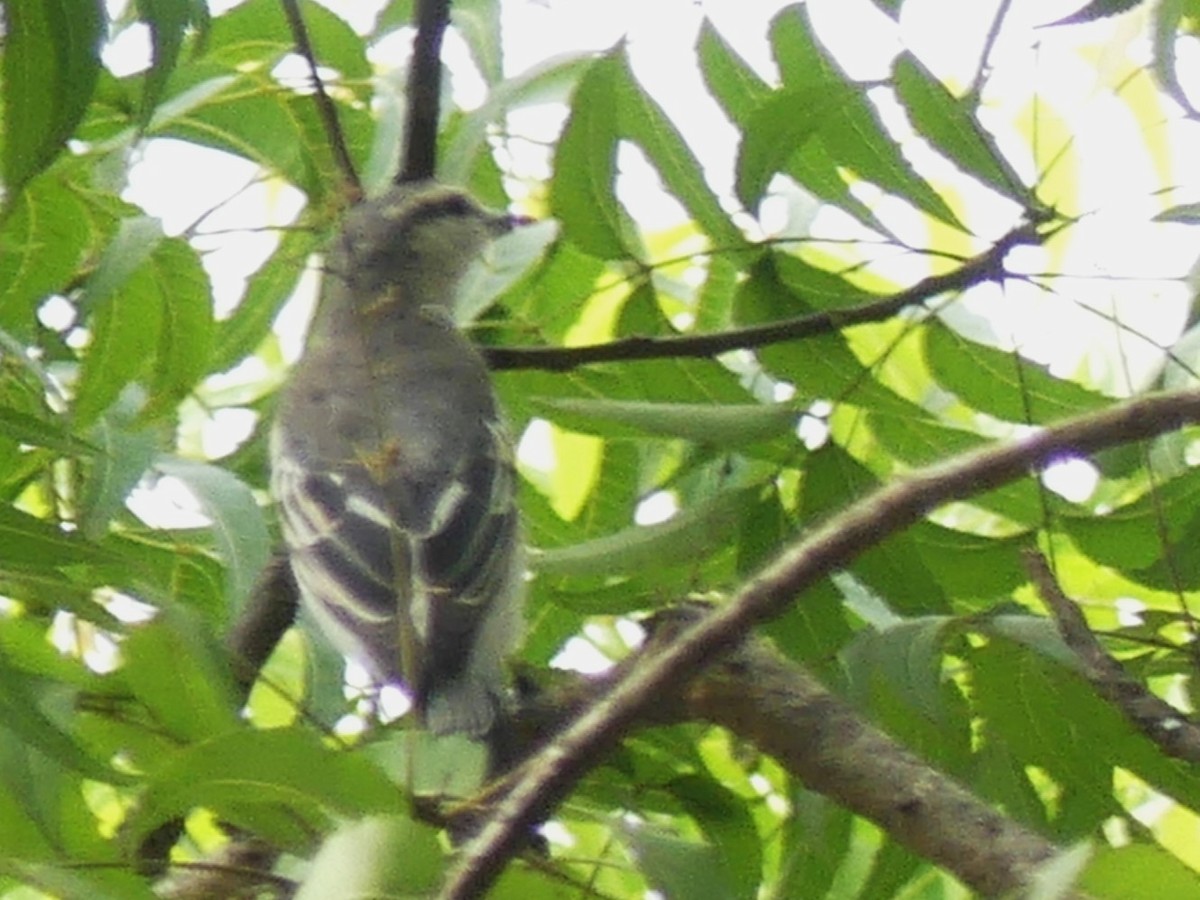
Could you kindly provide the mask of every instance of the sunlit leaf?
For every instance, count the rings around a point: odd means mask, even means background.
[[[894,78],[899,97],[917,131],[933,143],[935,147],[968,172],[1008,196],[1024,200],[1027,193],[1017,175],[996,148],[990,136],[982,127],[963,99],[956,98],[913,56],[903,55],[896,62]]]
[[[536,402],[545,409],[548,417],[570,428],[609,436],[650,435],[679,438],[720,447],[739,446],[794,433],[801,412],[788,404],[760,405],[751,404],[702,406],[694,404],[649,403],[622,401],[546,398]]]

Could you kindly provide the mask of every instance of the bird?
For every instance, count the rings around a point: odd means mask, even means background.
[[[483,738],[496,726],[505,698],[505,659],[521,642],[525,563],[513,447],[484,359],[454,322],[454,304],[462,278],[492,240],[525,220],[487,210],[461,189],[430,181],[393,186],[380,196],[350,208],[327,253],[322,291],[304,349],[282,390],[270,435],[271,487],[280,512],[281,530],[303,609],[342,654],[360,663],[378,683],[403,683],[429,732]]]

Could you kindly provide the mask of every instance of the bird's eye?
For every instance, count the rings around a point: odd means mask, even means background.
[[[451,195],[444,200],[440,205],[443,213],[455,216],[466,216],[475,213],[475,206],[468,198],[462,195]]]

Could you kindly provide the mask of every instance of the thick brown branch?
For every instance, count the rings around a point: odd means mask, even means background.
[[[753,626],[783,611],[796,595],[888,536],[909,526],[940,505],[1000,486],[1065,455],[1075,455],[1160,434],[1200,420],[1200,388],[1154,395],[1055,426],[1026,438],[968,454],[917,472],[879,490],[825,521],[784,551],[746,582],[727,605],[713,611],[675,640],[648,655],[597,704],[582,713],[562,735],[528,761],[521,778],[484,829],[467,848],[441,894],[442,900],[462,900],[484,895],[526,832],[546,810],[558,805],[581,775],[598,747],[608,746],[663,695],[678,691],[694,675],[743,640]]]
[[[1120,664],[1107,653],[1096,639],[1076,604],[1063,593],[1042,555],[1031,551],[1025,555],[1025,562],[1039,594],[1051,611],[1064,641],[1075,654],[1083,668],[1083,674],[1101,696],[1119,710],[1126,719],[1158,746],[1165,754],[1193,763],[1200,763],[1200,729],[1177,709],[1156,696],[1126,672]]]
[[[297,52],[307,63],[314,91],[314,100],[335,162],[347,187],[347,200],[351,205],[363,199],[362,187],[353,163],[337,114],[336,107],[326,91],[318,70],[318,64],[297,0],[282,0],[282,7],[290,29]]]
[[[973,285],[1006,277],[1003,260],[1015,246],[1040,242],[1037,225],[1026,225],[1007,234],[985,253],[952,272],[928,277],[899,293],[853,307],[815,313],[787,320],[709,334],[698,334],[658,337],[631,337],[603,344],[575,347],[481,347],[490,366],[493,370],[522,369],[566,371],[588,364],[669,358],[710,358],[731,350],[753,348],[828,333],[853,325],[887,320],[904,309],[943,294],[963,290]]]
[[[882,826],[896,841],[955,874],[984,895],[996,895],[1025,885],[1037,866],[1058,852],[1053,844],[994,810],[957,782],[927,764],[858,715],[803,668],[781,657],[766,640],[752,636],[688,685],[682,695],[661,694],[636,722],[636,728],[702,720],[727,728],[771,756],[809,788]],[[639,659],[672,642],[708,608],[689,605],[658,612],[648,624],[650,638],[645,648],[604,679],[582,679],[556,687],[518,715],[526,756],[569,723],[578,712],[603,701],[614,682],[639,665]],[[488,811],[474,804],[466,813],[474,824],[487,819]],[[512,779],[499,784],[489,804],[500,804]],[[595,747],[588,767],[598,764],[608,747]]]
[[[416,29],[407,85],[407,116],[403,157],[395,180],[397,184],[430,179],[436,176],[438,122],[440,113],[441,65],[440,52],[445,31],[449,23],[449,0],[418,0],[414,16]]]
[[[1038,865],[1058,852],[1054,845],[988,806],[962,785],[921,760],[859,716],[806,671],[784,659],[764,641],[751,639],[691,684],[684,696],[689,718],[706,720],[729,729],[771,756],[810,789],[877,823],[897,842],[951,872],[982,895],[995,896],[1026,886]]]

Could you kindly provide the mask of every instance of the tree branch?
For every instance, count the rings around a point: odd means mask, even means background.
[[[958,782],[923,761],[875,727],[828,690],[804,668],[783,658],[765,638],[750,636],[678,694],[659,694],[638,718],[637,727],[703,721],[724,727],[769,755],[808,788],[879,824],[897,842],[953,873],[984,895],[997,895],[1027,885],[1039,865],[1059,852],[1054,844],[991,808]],[[600,703],[615,683],[640,666],[640,660],[677,640],[709,607],[691,604],[661,611],[646,622],[649,638],[641,650],[602,678],[578,678],[536,698],[532,706],[521,710],[516,720],[525,741],[526,756],[567,725],[578,712]],[[495,813],[487,807],[501,803],[512,780],[500,783],[482,809],[477,802],[458,814],[476,825]],[[594,767],[608,748],[597,746],[588,764]]]
[[[440,895],[443,900],[461,900],[484,895],[530,827],[564,798],[599,748],[609,746],[649,707],[741,642],[753,626],[784,611],[797,594],[848,563],[871,546],[916,522],[942,504],[996,488],[1065,455],[1082,454],[1124,442],[1151,437],[1200,420],[1200,388],[1159,394],[1120,404],[1102,412],[1072,420],[1018,440],[977,451],[919,471],[882,488],[814,527],[806,536],[785,549],[739,589],[730,602],[708,614],[672,642],[647,655],[599,703],[583,712],[562,734],[529,760],[514,786],[487,825],[467,847]]]
[[[403,156],[394,184],[430,179],[436,176],[438,122],[440,113],[441,69],[440,52],[445,31],[449,23],[449,0],[418,0],[414,16],[416,29],[407,87],[407,115]]]
[[[344,133],[339,122],[335,105],[326,91],[318,70],[318,64],[297,0],[282,0],[282,7],[290,29],[297,53],[307,62],[314,91],[314,101],[335,162],[347,187],[349,204],[356,203],[363,199],[363,190],[347,146]]]
[[[853,325],[886,320],[906,308],[942,294],[961,290],[986,281],[997,281],[1005,278],[1004,259],[1015,246],[1041,243],[1038,226],[1030,222],[1006,234],[985,253],[947,274],[931,276],[894,295],[849,308],[819,312],[787,320],[709,334],[695,334],[660,337],[631,337],[602,344],[574,347],[480,347],[492,370],[527,369],[567,371],[593,363],[671,358],[710,358],[731,350],[751,348],[824,334]]]
[[[279,550],[272,557],[256,581],[245,604],[226,636],[224,643],[229,656],[239,694],[238,701],[243,704],[248,698],[251,687],[282,636],[295,621],[298,608],[298,591],[285,551]]]
[[[752,742],[811,789],[881,826],[896,842],[951,872],[983,896],[995,896],[1027,886],[1039,865],[1059,852],[1055,845],[987,805],[964,786],[923,761],[861,717],[802,668],[782,658],[766,641],[751,638],[690,685],[684,696],[690,719],[709,720]]]
[[[1082,667],[1084,677],[1090,682],[1098,694],[1119,710],[1131,724],[1158,746],[1164,754],[1195,764],[1200,762],[1200,729],[1177,709],[1156,696],[1129,675],[1119,663],[1107,653],[1096,639],[1076,604],[1063,593],[1045,560],[1040,554],[1031,550],[1024,555],[1024,560],[1039,594],[1050,610],[1065,643],[1074,652]]]

